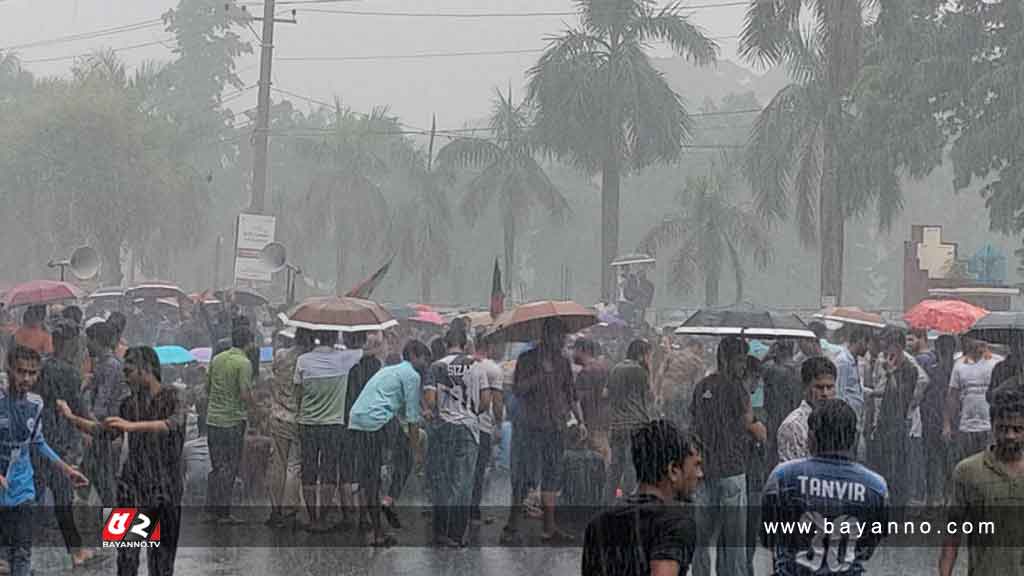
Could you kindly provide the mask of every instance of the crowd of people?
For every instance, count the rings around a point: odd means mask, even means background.
[[[56,312],[32,306],[4,344],[6,380],[0,400],[0,534],[11,575],[30,574],[32,505],[49,491],[58,526],[75,567],[103,557],[84,545],[73,516],[77,490],[88,484],[103,507],[134,506],[161,520],[162,546],[147,552],[149,574],[172,574],[183,503],[202,504],[208,524],[239,524],[240,490],[253,495],[264,484],[271,508],[265,523],[271,530],[356,531],[371,546],[399,545],[405,519],[397,506],[409,481],[421,467],[434,545],[455,548],[468,545],[474,524],[494,521],[482,512],[484,485],[494,469],[496,447],[506,442],[511,497],[499,542],[511,546],[533,541],[523,522],[539,507],[541,544],[576,543],[563,511],[578,509],[593,517],[582,537],[584,574],[751,574],[757,539],[773,551],[776,574],[861,573],[880,538],[859,539],[829,556],[808,536],[762,535],[763,521],[847,513],[861,519],[884,518],[893,505],[953,505],[962,512],[985,505],[996,492],[1004,503],[1021,503],[1024,468],[1024,398],[1019,345],[1004,360],[979,341],[942,336],[932,344],[924,332],[846,326],[828,340],[824,325],[813,325],[819,340],[778,340],[756,354],[747,340],[727,337],[712,348],[702,339],[604,337],[593,331],[570,335],[557,317],[544,321],[541,337],[514,357],[504,344],[459,318],[429,343],[398,333],[297,330],[281,334],[270,366],[261,365],[256,353],[263,339],[243,316],[229,318],[229,341],[218,345],[202,379],[171,383],[153,348],[125,337],[126,317],[118,312],[85,322],[73,305]],[[978,553],[971,547],[971,574],[996,574],[1021,554],[1012,548]],[[139,549],[120,549],[116,560],[119,575],[138,573]],[[950,576],[959,544],[951,541],[942,551],[940,574]]]

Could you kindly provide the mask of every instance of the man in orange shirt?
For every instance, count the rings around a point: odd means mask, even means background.
[[[16,344],[25,346],[34,350],[41,355],[49,355],[53,353],[52,338],[43,325],[46,318],[46,305],[32,305],[27,308],[23,316],[22,326],[15,331],[14,340]]]

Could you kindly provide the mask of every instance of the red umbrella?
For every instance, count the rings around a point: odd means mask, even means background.
[[[971,328],[977,321],[990,313],[984,309],[959,300],[924,300],[915,306],[905,314],[904,319],[912,328],[933,330],[946,333],[957,334],[965,332]]]
[[[69,300],[81,299],[82,293],[75,285],[64,282],[48,280],[37,280],[18,285],[5,292],[3,302],[7,308],[37,304],[49,304]]]

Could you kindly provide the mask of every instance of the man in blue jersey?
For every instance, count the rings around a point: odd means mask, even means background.
[[[884,478],[852,460],[857,438],[857,415],[843,400],[831,399],[820,402],[808,419],[808,441],[812,457],[781,463],[771,474],[764,489],[762,504],[762,536],[764,544],[773,550],[775,576],[802,576],[840,574],[855,576],[865,573],[863,565],[871,556],[882,538],[879,528],[887,523],[888,489]]]
[[[77,469],[65,463],[50,447],[43,436],[42,423],[43,399],[30,391],[37,382],[41,369],[41,359],[38,352],[23,345],[14,345],[6,355],[9,390],[0,390],[0,554],[8,563],[11,576],[30,576],[32,536],[34,524],[32,504],[36,497],[31,451],[36,450],[58,470],[65,475],[74,487],[86,486],[89,482]]]

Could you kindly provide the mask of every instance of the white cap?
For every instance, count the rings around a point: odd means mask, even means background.
[[[86,321],[84,326],[87,330],[91,326],[104,322],[104,319],[100,317],[93,317]]]

